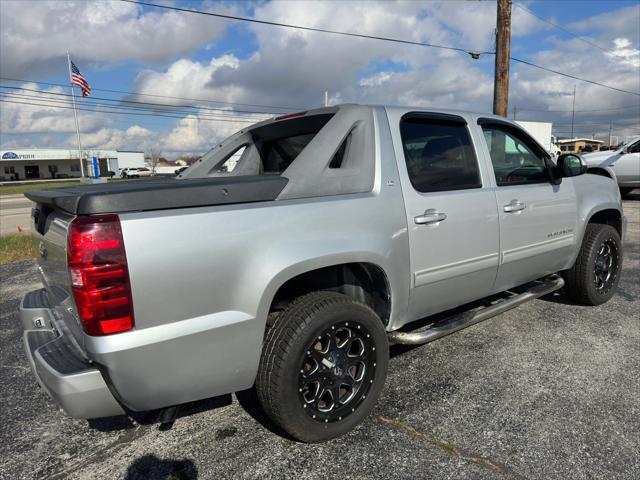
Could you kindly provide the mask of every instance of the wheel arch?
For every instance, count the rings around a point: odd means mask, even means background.
[[[386,272],[379,264],[368,261],[337,263],[305,269],[287,277],[279,282],[270,297],[268,312],[270,321],[274,320],[283,309],[294,299],[300,296],[313,291],[333,291],[344,294],[370,306],[378,315],[385,326],[389,323],[391,312],[392,293],[390,283]]]
[[[610,178],[615,179],[615,174],[607,167],[599,166],[597,167],[588,167],[587,172],[591,174],[598,175]]]
[[[607,208],[592,213],[587,222],[587,224],[601,224],[610,225],[614,227],[618,232],[622,239],[623,233],[623,228],[622,213],[617,209],[611,208]]]

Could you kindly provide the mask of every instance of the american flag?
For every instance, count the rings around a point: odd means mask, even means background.
[[[82,96],[85,97],[90,95],[91,89],[88,83],[83,76],[76,65],[70,60],[71,72],[71,83],[80,87],[82,91]]]

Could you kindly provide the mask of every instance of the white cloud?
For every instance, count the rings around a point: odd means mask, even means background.
[[[88,62],[98,64],[134,60],[155,63],[164,63],[177,55],[184,54],[216,38],[225,28],[225,22],[198,15],[186,15],[178,12],[153,10],[143,13],[141,8],[133,4],[116,1],[17,1],[1,0],[0,5],[0,68],[7,77],[23,77],[35,72],[44,71],[63,73],[66,69],[65,51],[70,49],[74,59],[81,67]],[[227,6],[215,5],[216,11],[228,11]]]
[[[37,85],[32,83],[21,84],[20,87],[36,91],[24,91],[19,93],[15,91],[3,91],[4,95],[2,106],[0,110],[0,129],[3,135],[12,134],[39,133],[54,133],[75,132],[75,123],[70,103],[61,102],[59,94],[67,93],[60,87],[54,87],[40,90]],[[110,124],[109,119],[99,113],[78,111],[80,130],[84,132],[89,132]],[[51,93],[59,95],[46,95]]]
[[[92,3],[90,8],[81,4],[82,28],[73,31],[77,38],[78,54],[100,64],[129,58],[161,65],[141,71],[134,80],[134,92],[214,100],[225,102],[302,107],[321,106],[325,89],[330,92],[330,103],[351,102],[417,105],[487,111],[491,108],[493,85],[491,68],[493,57],[484,55],[476,62],[464,53],[253,24],[246,27],[255,35],[256,50],[248,55],[234,51],[202,61],[180,57],[190,49],[210,46],[225,24],[204,16],[140,10],[127,4]],[[495,2],[295,2],[251,3],[252,14],[259,19],[457,46],[475,50],[492,50],[495,21]],[[640,6],[631,6],[565,26],[612,50],[609,54],[563,34],[519,8],[513,8],[513,46],[519,48],[518,55],[547,67],[631,91],[640,91]],[[576,123],[592,123],[597,134],[604,130],[603,123],[613,119],[619,131],[630,131],[639,127],[640,101],[635,97],[514,63],[512,67],[510,105],[544,111],[520,111],[518,118],[566,123],[570,113],[555,113],[551,110],[571,110],[573,84],[577,84],[576,110],[587,110],[627,106],[619,111],[577,112]],[[98,115],[96,123],[86,130],[94,147],[143,148],[153,142],[166,151],[203,150],[246,125],[240,112],[207,110],[216,104],[196,102],[204,109],[177,121],[165,137],[147,128],[144,120],[125,130],[114,128]],[[2,2],[2,65],[17,69],[58,60],[70,24],[70,4],[27,3],[30,15],[16,15],[14,3]],[[23,119],[18,108],[10,119],[1,119],[13,131],[73,131],[70,114],[56,116],[44,109]],[[47,25],[54,16],[61,28],[42,28],[41,37],[25,32],[27,24]],[[547,33],[547,42],[532,46],[526,43],[527,34]],[[109,31],[109,43],[93,33],[99,28]],[[6,4],[12,8],[16,26],[9,25]],[[164,98],[158,102],[179,104],[195,102]],[[150,101],[148,97],[134,95],[130,99]],[[246,105],[239,110],[259,110]]]
[[[614,47],[612,55],[618,58],[622,64],[637,68],[640,67],[640,50],[636,48],[633,48],[632,43],[628,38],[616,38],[614,41]]]
[[[153,135],[153,132],[145,128],[138,125],[133,125],[126,130],[126,135],[130,137],[144,138],[149,137]]]
[[[162,148],[168,152],[203,152],[210,149],[218,142],[224,139],[255,122],[268,118],[268,115],[258,116],[253,116],[250,121],[230,120],[212,120],[200,118],[194,115],[190,115],[178,121],[178,123],[173,129],[162,141]]]

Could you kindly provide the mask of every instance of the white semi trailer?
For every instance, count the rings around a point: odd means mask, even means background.
[[[531,135],[549,152],[555,155],[559,153],[558,147],[554,144],[552,136],[552,123],[548,122],[524,121],[515,121],[521,126]]]

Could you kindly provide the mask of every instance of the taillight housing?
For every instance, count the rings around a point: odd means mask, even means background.
[[[69,227],[67,245],[67,262],[71,280],[72,290],[81,323],[86,333],[93,336],[101,336],[128,331],[134,327],[133,307],[129,275],[120,221],[117,214],[108,214],[93,216],[81,216],[74,219]]]

